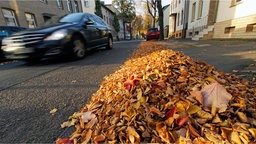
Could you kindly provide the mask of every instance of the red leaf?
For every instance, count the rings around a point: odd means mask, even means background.
[[[134,84],[133,81],[134,80],[128,80],[124,82],[124,87],[128,90],[130,90]]]
[[[179,127],[182,126],[186,121],[187,123],[188,118],[189,117],[184,117],[186,118],[181,118],[177,120],[178,125]]]
[[[174,115],[177,111],[177,109],[175,105],[172,109],[167,112],[166,117],[167,119],[174,116]]]
[[[59,138],[56,142],[56,144],[74,144],[74,141],[69,139],[70,138]]]
[[[139,80],[139,79],[137,75],[135,74],[133,74],[130,78],[130,79],[124,82],[124,87],[128,90],[130,90],[134,84],[135,84],[140,81]]]

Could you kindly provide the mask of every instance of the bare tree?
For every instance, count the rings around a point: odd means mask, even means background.
[[[155,28],[156,19],[157,9],[156,0],[146,0],[147,6],[148,11],[149,13],[153,19],[153,27]]]
[[[160,38],[158,39],[163,40],[164,40],[164,34],[163,19],[163,12],[162,3],[161,5],[162,1],[160,0],[156,0],[157,2],[157,6],[159,18],[159,22],[160,32]]]

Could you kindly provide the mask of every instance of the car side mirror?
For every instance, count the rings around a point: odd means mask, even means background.
[[[87,25],[94,25],[94,22],[90,20],[84,23]]]

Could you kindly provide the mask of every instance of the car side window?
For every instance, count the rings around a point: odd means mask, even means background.
[[[106,26],[105,22],[99,17],[95,15],[96,16],[94,16],[97,21],[100,25]]]
[[[83,18],[83,21],[84,23],[89,21],[89,19],[87,15],[86,14]]]
[[[94,22],[94,25],[98,25],[93,16],[94,15],[89,14],[88,17],[88,19]]]

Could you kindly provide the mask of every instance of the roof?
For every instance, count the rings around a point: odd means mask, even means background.
[[[101,4],[102,8],[103,7],[113,14],[115,14],[108,6],[108,5]]]
[[[163,7],[163,11],[169,7],[171,5],[169,4]]]

